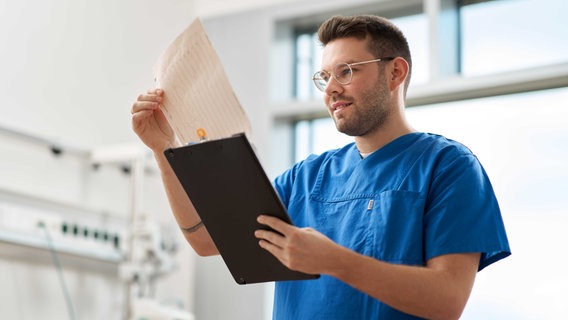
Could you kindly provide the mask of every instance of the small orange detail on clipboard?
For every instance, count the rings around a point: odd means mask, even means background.
[[[200,142],[203,141],[207,140],[207,136],[206,131],[202,128],[198,128],[200,129],[196,129],[198,130],[196,131],[199,138]]]

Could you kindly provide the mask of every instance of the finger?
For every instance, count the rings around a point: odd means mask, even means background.
[[[143,93],[139,95],[138,94],[137,101],[145,101],[162,102],[163,100],[163,96],[161,95],[156,94],[152,93]]]
[[[161,96],[163,95],[163,90],[159,88],[150,88],[152,89],[148,89],[147,92],[149,94],[153,94]]]
[[[261,215],[257,217],[257,221],[261,224],[267,225],[276,231],[282,233],[280,234],[286,235],[293,227],[289,224],[285,222],[278,218],[266,215]]]
[[[159,102],[149,101],[138,101],[133,104],[133,105],[131,109],[131,113],[133,114],[140,111],[156,110],[156,109],[160,108],[160,104]]]
[[[281,263],[285,264],[285,262],[283,258],[283,249],[269,242],[264,240],[260,240],[259,242],[259,246],[269,252],[278,259]]]
[[[148,117],[152,115],[153,113],[153,111],[151,110],[141,110],[132,114],[132,119],[140,120]]]
[[[274,254],[276,254],[282,250],[282,249],[276,246],[268,241],[264,240],[260,240],[259,242],[259,246],[264,249]]]
[[[255,237],[259,239],[264,240],[279,247],[283,247],[285,240],[283,236],[275,232],[267,230],[260,229],[255,231]]]
[[[143,120],[144,120],[152,115],[154,113],[150,110],[142,110],[144,111],[139,111],[135,113],[132,114],[132,126],[135,128],[139,127]]]

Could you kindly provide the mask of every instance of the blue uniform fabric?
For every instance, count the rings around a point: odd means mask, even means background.
[[[274,184],[295,225],[312,227],[339,244],[362,254],[390,263],[422,266],[433,257],[454,253],[482,252],[479,270],[511,254],[499,207],[489,180],[479,161],[465,146],[438,135],[423,133],[412,133],[400,137],[363,159],[354,144],[316,156],[311,156],[276,178]],[[323,275],[320,279],[303,281],[285,281],[276,283],[273,319],[327,319],[417,319],[398,311],[334,278]]]

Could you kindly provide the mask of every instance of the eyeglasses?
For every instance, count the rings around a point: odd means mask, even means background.
[[[352,81],[353,75],[353,71],[352,66],[366,64],[374,62],[389,61],[394,59],[394,57],[386,57],[366,61],[351,63],[341,63],[336,65],[333,70],[331,74],[324,70],[318,71],[314,74],[312,79],[315,85],[319,90],[323,92],[331,79],[331,75],[339,83],[343,85],[347,85]]]

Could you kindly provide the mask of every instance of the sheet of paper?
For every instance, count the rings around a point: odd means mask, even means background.
[[[251,132],[250,123],[230,84],[220,60],[210,42],[200,20],[196,19],[186,30],[182,32],[166,50],[159,59],[154,70],[157,87],[164,89],[165,95],[163,103],[163,111],[178,138],[182,144],[199,141],[200,137],[197,132],[200,128],[205,130],[208,139],[216,139],[229,137],[234,134],[243,132],[250,136]]]

